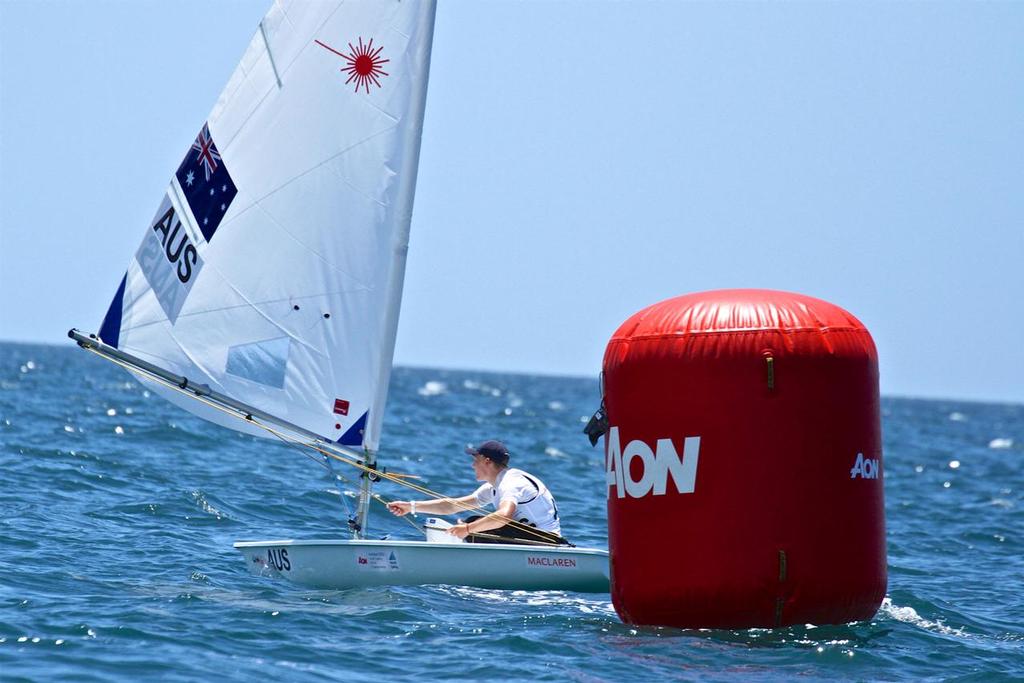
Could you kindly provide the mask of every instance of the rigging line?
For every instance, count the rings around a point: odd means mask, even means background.
[[[272,432],[274,436],[287,446],[324,467],[335,477],[349,487],[353,487],[354,483],[349,479],[332,468],[321,459],[316,458],[305,451],[304,447],[308,447],[307,444],[297,441],[289,441],[284,435]],[[389,502],[380,495],[371,491],[369,496],[386,507]],[[346,495],[344,491],[339,491],[347,513],[351,518],[352,514],[346,499]],[[413,528],[422,533],[418,524],[403,516],[402,521],[409,523]]]
[[[407,523],[415,529],[421,534],[424,534],[423,530],[417,522],[415,522],[407,516],[403,516],[399,519]],[[386,501],[381,495],[371,492],[371,496],[373,499],[387,507],[389,501]]]
[[[299,442],[295,442],[317,450],[324,456],[333,458],[367,472],[372,472],[379,477],[407,487],[432,498],[446,500],[456,507],[467,512],[479,512],[488,514],[485,508],[464,503],[445,495],[422,486],[414,484],[398,479],[394,475],[367,467],[356,461],[352,461],[320,448],[314,444]],[[540,532],[532,527],[521,523],[513,519],[505,517],[507,525],[527,531],[540,537]],[[270,431],[274,431],[268,427],[264,427]]]
[[[314,448],[316,447],[307,443],[296,440],[289,440],[285,435],[272,431],[270,432],[286,445],[324,466],[333,474],[347,485],[352,486],[353,482],[337,472],[321,461],[306,453],[299,447]],[[387,507],[390,501],[386,500],[384,497],[377,493],[369,491],[371,498],[376,501]],[[423,533],[419,525],[406,516],[402,516],[400,519],[407,523],[419,532]],[[316,449],[325,457],[332,455],[317,448]],[[393,474],[392,477],[408,477],[417,475],[397,475]],[[343,491],[341,494],[344,499],[345,495]],[[346,501],[346,510],[348,510],[348,506]]]
[[[449,500],[452,504],[468,512],[480,512],[487,514],[486,510],[477,506],[471,506],[434,492],[427,487],[414,484],[393,477],[409,475],[395,475],[373,469],[323,450],[312,443],[298,440],[289,441],[287,436],[278,432],[264,425],[259,425],[286,443],[297,446],[302,445],[314,450],[328,458],[333,458],[345,464],[369,472],[373,472],[381,477],[416,490],[429,498]],[[512,519],[505,517],[507,525],[527,531],[533,536],[537,536],[541,543],[549,545],[559,545],[549,542],[540,530]],[[382,495],[370,492],[370,497],[386,507],[388,503]],[[420,531],[419,525],[407,517],[402,515],[401,519]],[[473,535],[497,539],[503,538],[480,532]]]
[[[372,472],[381,477],[412,489],[434,499],[445,499],[457,507],[468,512],[478,512],[488,514],[484,508],[463,503],[422,486],[415,485],[394,477],[398,475],[393,475],[369,468],[356,461],[352,461],[320,448],[314,444],[297,440],[290,441],[297,446],[303,446],[317,450],[324,456],[333,458],[369,473]],[[551,542],[544,532],[531,526],[503,516],[506,521],[505,526],[523,531],[536,538],[535,543],[557,546],[556,542]],[[288,437],[265,425],[259,425],[287,443]],[[388,502],[381,496],[371,491],[370,496],[387,507]],[[488,538],[499,539],[503,537],[482,532],[473,534]],[[419,531],[419,526],[403,515],[401,518]]]
[[[280,439],[313,449],[324,455],[363,471],[424,494],[431,498],[448,500],[455,507],[468,512],[478,512],[489,515],[484,508],[463,503],[444,495],[390,474],[367,466],[360,461],[354,460],[323,449],[314,443],[294,439],[259,421],[250,415],[243,419],[240,409],[230,409],[193,392],[188,391],[174,383],[125,362],[102,353],[92,347],[83,347],[87,350],[135,374],[142,375],[190,398],[197,400],[206,405],[264,430]],[[537,537],[540,543],[554,545],[543,536],[540,530],[509,518],[504,518],[508,527],[515,528]],[[383,499],[371,491],[370,495],[383,503]]]
[[[519,539],[502,536],[485,532],[472,532],[472,536],[481,538],[492,539],[497,542],[502,543],[537,546],[541,545],[560,546],[560,544],[547,540],[530,541],[522,543],[528,539]]]
[[[431,490],[427,488],[392,478],[392,476],[351,461],[319,448],[315,444],[301,444],[317,450],[325,456],[334,458],[345,463],[364,470],[368,472],[372,471],[381,477],[402,485],[435,499],[444,499],[456,507],[468,512],[480,512],[486,517],[489,513],[483,507],[470,505]],[[504,516],[497,517],[505,520],[505,526],[522,531],[536,538],[535,543],[547,545],[558,545],[558,543],[551,542],[546,533],[532,526]],[[474,533],[474,535],[482,535],[488,538],[501,538],[501,537],[483,533]],[[379,495],[371,492],[371,496],[375,497],[380,502],[387,504]]]
[[[288,441],[282,435],[274,434],[285,446],[300,453],[304,456],[316,462],[327,470],[331,475],[333,479],[339,480],[349,487],[352,483],[341,474],[335,471],[328,461],[323,457],[317,458],[303,449],[297,444]],[[343,504],[347,516],[350,520],[352,516],[351,509],[346,499],[347,497],[344,489],[339,485],[339,496]]]
[[[472,506],[462,503],[424,487],[412,484],[393,478],[399,476],[378,471],[319,448],[314,444],[297,440],[291,440],[285,435],[280,433],[265,425],[259,425],[287,444],[294,446],[303,446],[317,450],[324,456],[334,458],[342,462],[364,470],[368,473],[373,472],[381,477],[408,487],[435,499],[446,499],[458,507],[470,512],[482,512],[486,514],[486,510],[478,506]],[[542,542],[554,545],[541,535],[539,530],[509,518],[506,518],[506,525],[526,531],[538,537]],[[370,496],[387,507],[388,501],[380,495],[371,491]],[[419,526],[402,515],[402,519],[418,530]],[[501,537],[482,534],[490,538],[499,538]],[[345,482],[349,483],[347,479],[342,478]]]
[[[305,451],[303,447],[308,447],[308,444],[301,442],[287,439],[285,435],[273,432],[271,433],[288,447],[299,452],[324,467],[335,477],[336,477],[349,487],[353,487],[353,482],[349,479],[335,470],[322,460],[316,458]],[[370,491],[370,497],[386,507],[390,501],[385,500],[381,495]],[[339,491],[347,513],[351,519],[352,514],[347,501],[345,491]],[[407,517],[403,516],[402,521],[406,522],[419,532],[423,533],[418,524]]]

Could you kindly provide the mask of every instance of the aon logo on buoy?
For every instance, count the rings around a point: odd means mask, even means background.
[[[862,453],[858,453],[854,465],[850,471],[850,477],[853,478],[861,477],[865,479],[878,479],[880,474],[880,466],[879,459],[865,458]]]
[[[629,442],[623,450],[620,446],[618,427],[611,427],[609,432],[606,465],[607,496],[611,498],[613,486],[619,499],[627,496],[639,498],[649,495],[665,495],[668,489],[668,478],[672,478],[676,491],[681,494],[694,493],[700,442],[700,436],[686,437],[683,444],[683,454],[681,459],[670,438],[658,439],[654,450],[640,439]],[[631,466],[635,458],[641,461],[642,475],[637,479],[633,479]]]

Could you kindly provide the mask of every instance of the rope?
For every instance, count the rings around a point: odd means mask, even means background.
[[[374,473],[378,476],[407,487],[434,499],[445,499],[460,509],[470,512],[480,512],[488,514],[484,508],[463,503],[422,486],[404,481],[400,475],[393,475],[370,468],[357,461],[346,458],[320,448],[312,443],[290,439],[276,430],[266,425],[259,425],[289,445],[309,447],[316,450],[326,457],[333,458],[369,473]],[[523,530],[536,537],[538,542],[549,545],[559,545],[548,540],[540,530],[512,519],[504,517],[498,517],[506,520],[506,525]],[[370,496],[387,507],[388,502],[381,496],[371,491]],[[503,537],[482,533],[473,533],[477,536],[499,539]],[[401,518],[419,531],[419,526],[405,516]]]
[[[361,462],[324,449],[312,442],[292,438],[268,425],[262,423],[249,414],[244,419],[237,409],[230,409],[203,396],[186,390],[174,383],[125,362],[102,353],[91,347],[82,346],[87,350],[137,375],[144,376],[188,397],[199,401],[208,406],[267,431],[286,444],[293,446],[303,446],[315,450],[325,457],[329,457],[360,470],[368,475],[373,475],[411,489],[431,498],[447,500],[457,508],[467,512],[489,514],[484,508],[460,502],[447,496],[406,480],[412,475],[392,474],[369,467]],[[509,518],[499,517],[506,520],[506,525],[536,537],[535,543],[546,545],[559,545],[548,540],[538,529]],[[387,502],[379,495],[370,491],[371,497],[386,506]],[[302,453],[322,466],[328,466],[305,452]],[[418,529],[418,525],[410,520],[405,520]]]
[[[271,433],[280,440],[288,447],[298,452],[316,462],[330,471],[332,475],[336,477],[349,486],[355,486],[353,482],[336,471],[325,462],[317,459],[298,447],[310,445],[300,441],[291,441],[279,434],[272,432]],[[369,491],[371,498],[382,504],[386,507],[388,503],[382,496],[371,491]],[[351,519],[352,514],[345,497],[344,491],[340,493],[347,513]],[[418,531],[420,531],[419,525],[404,516],[401,519],[409,524]],[[397,476],[416,476],[414,475],[394,475]],[[325,456],[329,454],[324,453]]]

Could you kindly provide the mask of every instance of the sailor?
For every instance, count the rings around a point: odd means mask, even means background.
[[[465,452],[473,456],[473,468],[477,480],[484,483],[473,493],[462,497],[420,501],[394,501],[388,504],[389,511],[398,516],[420,512],[435,514],[455,514],[471,508],[492,504],[496,511],[486,515],[470,517],[450,527],[449,533],[468,542],[483,543],[533,542],[547,544],[569,544],[560,535],[560,525],[557,507],[549,490],[539,479],[519,469],[509,468],[509,451],[501,441],[488,440],[476,447],[468,446]]]

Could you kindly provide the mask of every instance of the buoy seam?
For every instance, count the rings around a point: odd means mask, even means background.
[[[655,339],[667,339],[691,336],[720,335],[738,336],[747,335],[755,335],[773,332],[779,332],[789,334],[800,334],[838,332],[850,332],[859,333],[870,336],[866,329],[855,327],[830,327],[826,328],[772,328],[746,329],[736,328],[721,330],[701,330],[657,333],[628,336],[613,336],[610,341],[637,341]]]

